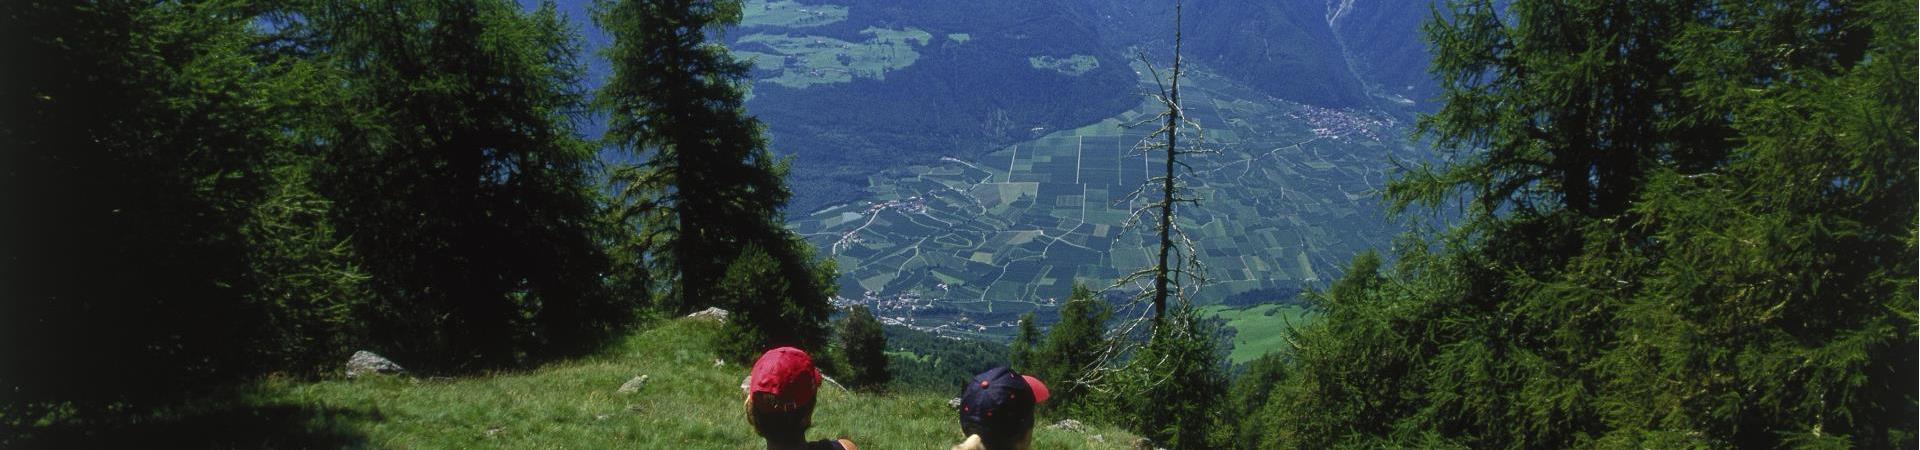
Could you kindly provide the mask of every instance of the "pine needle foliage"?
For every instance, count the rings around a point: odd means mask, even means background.
[[[757,246],[776,259],[798,296],[818,296],[823,290],[812,275],[815,265],[786,227],[780,209],[792,195],[783,181],[790,164],[773,156],[766,146],[763,125],[744,111],[744,99],[749,67],[709,37],[741,20],[740,1],[652,0],[606,0],[595,4],[594,20],[614,40],[603,54],[613,65],[613,75],[597,94],[594,107],[610,116],[605,144],[618,149],[627,163],[617,164],[609,175],[619,221],[643,233],[632,244],[646,255],[641,259],[659,291],[655,297],[661,309],[680,314],[713,304],[713,289],[730,264],[747,246]]]
[[[1900,448],[1914,446],[1916,222],[1915,2],[1902,0],[1784,3],[1568,0],[1515,3],[1504,9],[1486,1],[1450,1],[1427,27],[1447,105],[1420,124],[1447,152],[1437,164],[1412,168],[1391,185],[1387,196],[1401,211],[1466,198],[1465,217],[1449,230],[1411,235],[1396,245],[1399,258],[1389,271],[1365,256],[1329,292],[1314,298],[1324,318],[1293,336],[1288,366],[1263,407],[1261,448],[1397,447],[1448,448]]]
[[[880,322],[867,307],[857,305],[847,309],[836,331],[839,347],[847,362],[847,384],[853,387],[872,391],[884,389],[892,379],[887,352],[888,343]]]
[[[608,294],[601,278],[610,265],[589,170],[595,152],[574,130],[585,100],[578,90],[577,39],[550,5],[529,13],[510,1],[338,1],[293,2],[286,34],[296,44],[288,52],[309,52],[339,74],[340,100],[313,144],[322,152],[315,179],[320,192],[334,201],[333,219],[365,265],[377,303],[371,331],[383,351],[424,368],[471,370],[520,364],[532,355],[577,354],[624,325],[632,306]]]

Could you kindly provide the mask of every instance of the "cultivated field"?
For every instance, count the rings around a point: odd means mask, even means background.
[[[752,63],[755,70],[771,74],[756,76],[757,80],[796,89],[803,89],[813,85],[850,82],[858,78],[885,79],[886,73],[911,66],[921,57],[918,48],[930,45],[934,35],[917,28],[909,27],[903,29],[868,27],[859,33],[865,39],[857,42],[828,36],[805,34],[806,29],[844,21],[849,11],[847,6],[802,4],[791,0],[755,0],[744,4],[741,28],[757,32],[742,36],[730,45],[735,57]]]
[[[950,334],[1006,336],[1019,314],[1063,302],[1075,281],[1100,289],[1128,271],[1149,265],[1152,237],[1148,226],[1129,226],[1130,213],[1145,202],[1130,196],[1165,160],[1133,150],[1150,130],[1121,126],[1149,116],[1152,104],[1144,103],[1134,111],[1074,130],[1035,130],[1041,137],[973,159],[946,158],[940,163],[870,176],[871,200],[833,206],[793,218],[793,226],[840,262],[844,298],[871,305],[887,321]],[[1191,183],[1204,202],[1181,210],[1181,225],[1198,245],[1213,284],[1199,296],[1205,301],[1260,287],[1309,285],[1325,281],[1355,254],[1367,248],[1383,248],[1399,230],[1383,218],[1375,193],[1383,187],[1389,157],[1414,157],[1403,126],[1386,116],[1357,111],[1316,108],[1256,95],[1219,78],[1197,73],[1187,80],[1183,94],[1188,114],[1206,128],[1206,144],[1223,153],[1192,159]]]

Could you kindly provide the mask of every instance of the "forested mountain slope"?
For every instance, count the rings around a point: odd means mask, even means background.
[[[1133,109],[1143,97],[1129,63],[1143,52],[1164,64],[1172,35],[1171,3],[1145,0],[993,0],[973,2],[905,2],[889,0],[757,0],[746,3],[743,23],[723,36],[736,55],[756,60],[754,92],[747,109],[766,123],[775,153],[794,156],[792,213],[800,214],[860,198],[872,173],[936,161],[943,156],[969,158],[1055,130],[1075,128]],[[1379,0],[1288,0],[1273,2],[1235,0],[1189,4],[1187,58],[1214,68],[1218,73],[1276,98],[1320,107],[1392,110],[1429,110],[1434,88],[1425,72],[1426,54],[1417,26],[1431,14],[1425,3]],[[580,25],[590,51],[606,43],[602,33],[585,22],[591,0],[561,0],[560,9]],[[605,69],[588,57],[589,86],[604,77]]]

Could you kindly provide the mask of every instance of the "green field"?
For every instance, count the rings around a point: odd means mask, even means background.
[[[1306,326],[1317,317],[1304,307],[1268,304],[1246,307],[1208,306],[1201,309],[1202,315],[1221,318],[1226,321],[1226,326],[1234,331],[1233,347],[1228,359],[1235,364],[1244,364],[1268,352],[1285,348],[1288,330]]]
[[[1154,113],[1145,101],[1138,109],[1077,129],[1055,131],[977,158],[943,158],[940,163],[869,176],[870,200],[829,207],[792,219],[791,226],[840,262],[842,296],[874,306],[877,313],[923,329],[999,337],[1009,334],[1017,313],[1050,308],[1066,297],[1075,282],[1103,288],[1124,273],[1150,264],[1152,237],[1145,226],[1128,226],[1130,213],[1145,201],[1129,197],[1164,161],[1133,149],[1148,131],[1119,126]],[[1267,98],[1201,71],[1184,82],[1187,114],[1206,128],[1207,145],[1223,153],[1192,159],[1191,183],[1203,203],[1181,210],[1180,225],[1196,242],[1213,283],[1199,296],[1204,304],[1246,290],[1321,283],[1361,250],[1384,247],[1399,229],[1385,220],[1374,195],[1386,177],[1390,157],[1408,158],[1416,151],[1397,137],[1405,130],[1390,119],[1355,111],[1326,110]]]
[[[736,43],[734,53],[738,58],[752,62],[756,70],[779,73],[761,80],[793,88],[803,88],[817,84],[850,82],[855,78],[885,79],[885,73],[911,66],[920,57],[915,47],[925,47],[931,39],[931,34],[916,28],[899,29],[868,28],[861,33],[872,37],[859,43],[821,36],[761,33],[744,36]]]
[[[796,31],[842,21],[847,17],[849,7],[832,5],[808,5],[789,0],[754,0],[744,5],[741,27],[758,32],[745,35],[733,42],[730,50],[738,59],[751,62],[755,70],[772,74],[755,77],[760,81],[797,89],[822,84],[850,82],[857,78],[885,79],[886,73],[911,66],[921,57],[918,48],[931,44],[934,35],[921,29],[909,27],[902,29],[868,27],[859,33],[866,39],[857,42],[833,37],[774,30],[784,28]],[[967,37],[960,35],[949,39],[963,42]]]
[[[1037,56],[1029,58],[1029,62],[1035,69],[1052,70],[1066,75],[1077,76],[1099,67],[1100,63],[1096,56],[1075,54],[1066,57],[1056,58],[1052,56]]]
[[[849,10],[846,6],[832,5],[808,5],[790,0],[749,0],[743,5],[742,18],[739,26],[744,28],[757,27],[787,27],[792,28],[815,27],[839,22],[846,19]]]

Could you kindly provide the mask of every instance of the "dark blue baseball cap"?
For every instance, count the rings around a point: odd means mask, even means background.
[[[1043,382],[1033,377],[1022,375],[1006,367],[996,367],[974,377],[963,389],[961,396],[960,419],[963,431],[972,434],[990,435],[1022,433],[1033,426],[1035,405],[1045,402],[1051,394]]]

